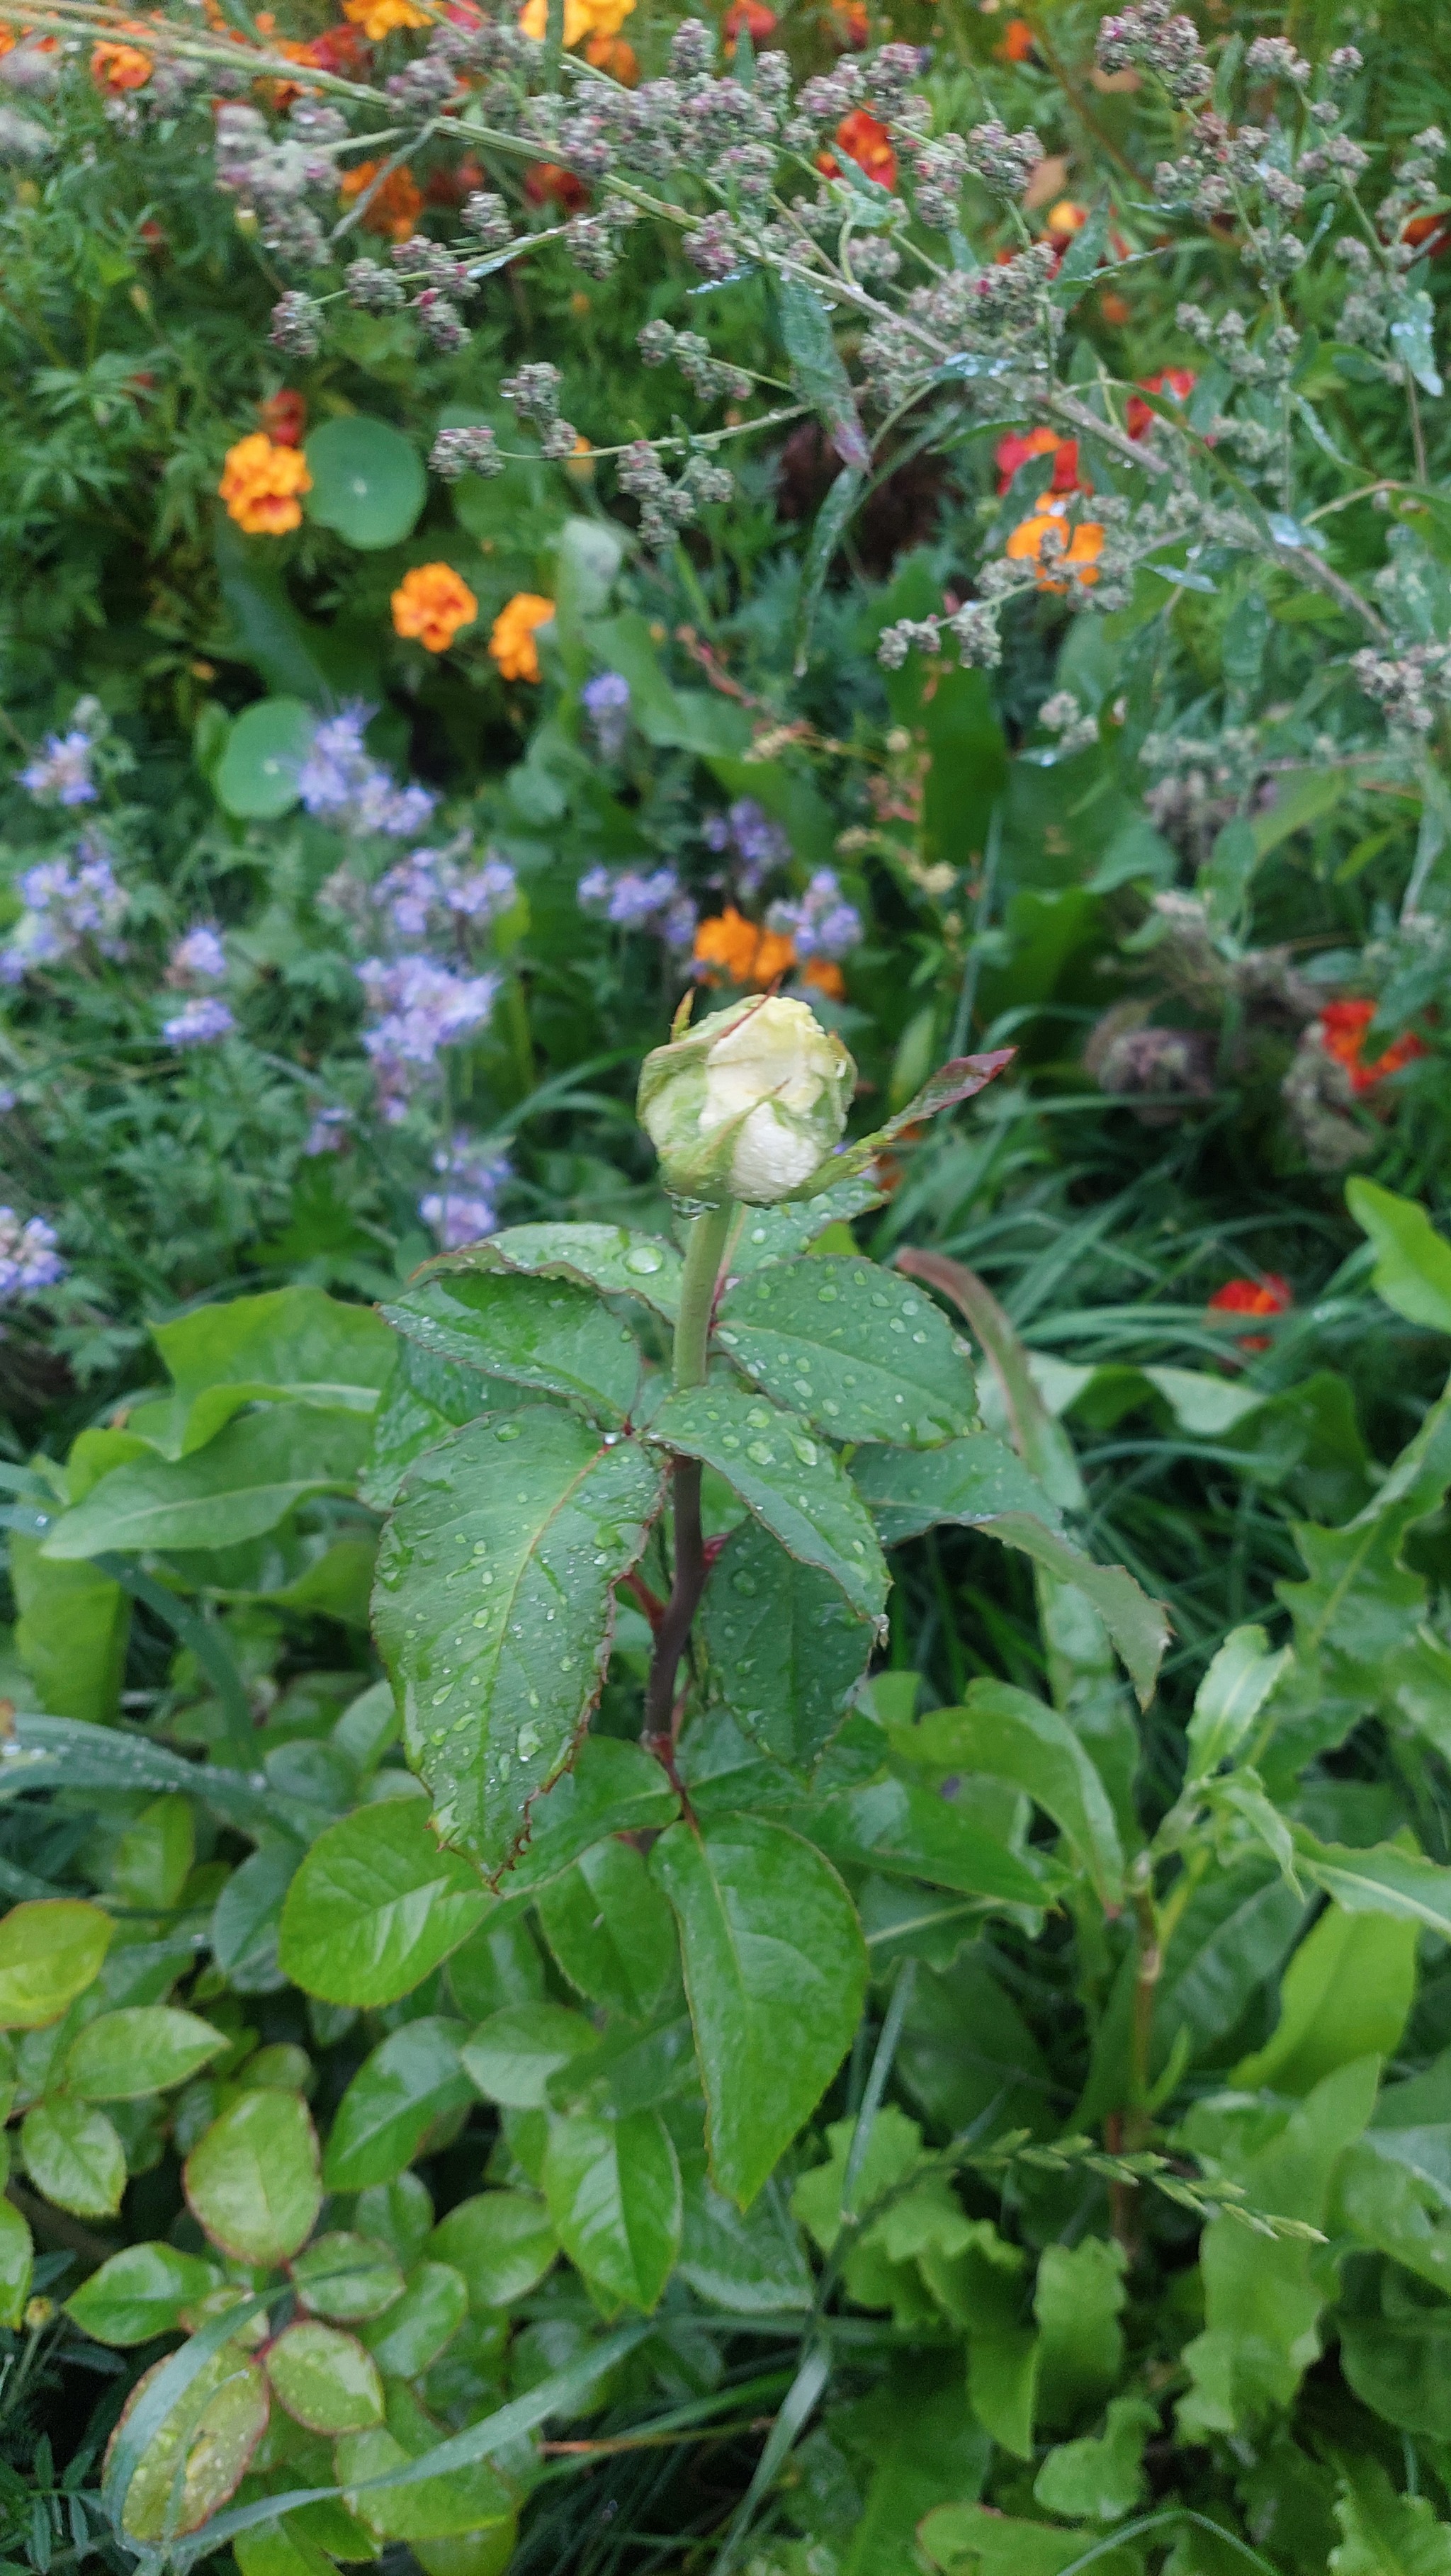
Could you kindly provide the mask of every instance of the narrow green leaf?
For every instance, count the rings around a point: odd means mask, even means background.
[[[833,557],[866,485],[866,474],[860,466],[843,465],[817,511],[802,571],[793,656],[794,676],[803,677],[808,669],[811,636]]]
[[[1191,1781],[1208,1777],[1236,1753],[1291,1660],[1287,1649],[1271,1655],[1265,1630],[1253,1625],[1234,1629],[1211,1661],[1197,1692],[1188,1730],[1188,1776]]]
[[[1451,1246],[1434,1228],[1424,1208],[1359,1175],[1347,1181],[1346,1198],[1351,1215],[1370,1240],[1377,1257],[1371,1283],[1377,1294],[1408,1321],[1451,1335]]]
[[[607,2307],[630,2306],[649,2312],[657,2304],[679,2252],[682,2224],[681,2182],[674,2147],[658,2112],[643,2110],[611,2121],[575,2114],[551,2119],[543,2173],[545,2198],[560,2245]]]
[[[1008,1684],[984,1679],[971,1684],[961,1707],[938,1710],[916,1724],[890,1728],[890,1738],[898,1754],[942,1772],[983,1772],[1012,1781],[1049,1813],[1090,1875],[1101,1904],[1115,1912],[1123,1902],[1123,1854],[1112,1805],[1100,1776],[1067,1716]]]
[[[869,1516],[835,1455],[797,1416],[719,1382],[667,1398],[650,1422],[650,1439],[703,1461],[722,1475],[750,1510],[792,1556],[830,1576],[859,1616],[880,1622],[888,1590],[887,1570]]]
[[[174,1461],[157,1458],[120,1466],[103,1478],[82,1503],[62,1515],[41,1544],[44,1557],[68,1562],[112,1552],[225,1548],[272,1529],[304,1500],[327,1492],[351,1493],[368,1447],[371,1426],[365,1414],[290,1402],[273,1405],[230,1423],[204,1447]]]
[[[1297,1867],[1305,1877],[1326,1890],[1346,1912],[1377,1912],[1420,1923],[1451,1938],[1451,1869],[1388,1843],[1357,1850],[1320,1842],[1306,1827],[1292,1827]]]
[[[1082,1593],[1102,1621],[1129,1674],[1141,1706],[1146,1708],[1155,1690],[1159,1667],[1172,1632],[1164,1606],[1147,1595],[1124,1567],[1098,1565],[1066,1538],[1024,1512],[1013,1511],[997,1516],[993,1532],[1007,1544],[1021,1550],[1048,1573]]]
[[[871,450],[860,423],[851,382],[836,345],[831,312],[809,283],[795,277],[776,280],[776,297],[782,337],[797,394],[818,413],[844,466],[864,472],[871,463]]]
[[[924,1881],[993,1903],[1040,1908],[1050,1899],[1051,1888],[980,1825],[942,1796],[910,1780],[890,1779],[866,1783],[814,1801],[792,1813],[795,1827],[840,1865],[866,1865],[888,1876]]]

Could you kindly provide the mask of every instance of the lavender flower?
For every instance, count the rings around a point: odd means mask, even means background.
[[[0,953],[0,981],[15,985],[34,967],[56,963],[75,953],[89,939],[104,955],[120,955],[120,944],[114,935],[127,910],[128,898],[115,877],[109,856],[98,841],[83,834],[72,860],[61,858],[40,862],[23,872],[15,882],[25,908]]]
[[[628,736],[631,694],[628,682],[620,673],[604,672],[590,680],[581,691],[581,699],[594,734],[596,746],[601,760],[614,761],[619,758]]]
[[[219,933],[211,925],[197,925],[173,946],[168,969],[168,980],[172,982],[219,980],[227,971],[226,955]]]
[[[215,996],[194,996],[185,1003],[181,1011],[163,1023],[161,1034],[164,1042],[176,1051],[214,1043],[234,1033],[236,1024],[233,1014],[227,1005]]]
[[[488,973],[476,976],[459,975],[428,957],[407,957],[391,962],[376,958],[364,962],[358,972],[370,1009],[378,1016],[363,1033],[363,1046],[373,1063],[383,1115],[392,1123],[402,1116],[417,1074],[431,1069],[443,1048],[475,1034],[488,1021],[498,989],[498,976]]]
[[[343,1144],[350,1114],[346,1108],[339,1106],[322,1106],[315,1111],[303,1148],[304,1155],[311,1157],[339,1150]]]
[[[456,1132],[450,1147],[435,1152],[432,1166],[443,1182],[440,1190],[427,1193],[419,1202],[419,1216],[433,1230],[443,1250],[456,1250],[497,1230],[496,1195],[512,1177],[511,1165],[504,1154],[489,1155],[478,1152],[468,1135]]]
[[[786,862],[792,853],[789,837],[752,797],[736,799],[725,813],[708,817],[702,830],[708,847],[719,854],[732,854],[737,862],[737,883],[742,894],[755,893],[767,873]]]
[[[647,875],[635,870],[612,871],[600,864],[581,877],[576,891],[580,908],[623,928],[653,932],[673,947],[689,947],[693,939],[695,923],[694,909],[673,869],[663,865]]]
[[[376,888],[376,899],[389,920],[396,937],[403,941],[423,941],[432,928],[452,918],[470,921],[482,927],[515,902],[518,884],[513,869],[492,854],[476,869],[460,870],[452,853],[422,847],[389,870]]]
[[[19,782],[37,801],[54,802],[66,808],[94,802],[99,792],[91,775],[90,764],[96,746],[90,733],[77,725],[64,735],[51,734],[46,738],[38,755],[19,772]]]
[[[345,829],[403,838],[424,827],[438,801],[430,791],[414,784],[400,790],[387,771],[367,753],[362,737],[373,710],[355,701],[318,725],[309,751],[297,773],[298,795],[307,813]]]
[[[22,1222],[10,1206],[0,1206],[0,1303],[30,1294],[56,1283],[66,1275],[68,1265],[58,1253],[56,1231],[38,1216]]]
[[[825,868],[814,873],[800,902],[780,901],[770,906],[766,916],[768,928],[792,937],[799,960],[815,957],[838,961],[862,940],[863,927],[859,911],[842,897],[839,881],[834,871]]]

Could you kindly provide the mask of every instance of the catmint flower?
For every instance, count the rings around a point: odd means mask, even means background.
[[[481,1153],[467,1134],[454,1134],[450,1148],[437,1150],[432,1165],[443,1186],[422,1196],[418,1214],[437,1236],[441,1249],[451,1251],[490,1235],[498,1226],[496,1195],[514,1176],[506,1155]]]
[[[315,817],[356,832],[381,834],[402,839],[423,828],[438,802],[432,792],[415,784],[399,789],[387,771],[365,751],[363,735],[372,710],[356,702],[318,724],[310,748],[297,773],[298,795],[306,811]]]
[[[791,937],[799,961],[815,957],[835,961],[843,957],[861,941],[863,927],[860,914],[842,895],[836,872],[823,868],[813,874],[803,898],[799,902],[780,901],[770,906],[766,915],[767,928]]]
[[[732,854],[737,863],[736,876],[740,891],[748,895],[756,891],[766,874],[787,862],[792,852],[789,836],[753,798],[745,797],[735,800],[725,813],[707,818],[702,831],[708,848],[720,854]]]
[[[108,854],[96,841],[83,835],[72,862],[62,858],[39,863],[21,873],[15,884],[24,908],[0,953],[0,981],[16,985],[32,968],[64,960],[89,940],[104,956],[121,954],[116,932],[128,909],[128,897],[116,880]]]
[[[647,875],[637,870],[612,871],[601,865],[587,872],[578,882],[577,897],[581,908],[625,929],[653,931],[668,937],[678,925],[676,916],[683,897],[677,873],[663,865]],[[694,916],[691,909],[688,937],[694,931]],[[677,938],[671,944],[682,944]]]
[[[303,1147],[304,1156],[312,1157],[340,1150],[351,1118],[348,1110],[340,1106],[324,1106],[315,1111]]]
[[[698,1026],[647,1055],[639,1085],[638,1114],[659,1155],[663,1184],[675,1195],[717,1204],[730,1197],[765,1206],[800,1195],[840,1144],[855,1080],[855,1066],[846,1049],[805,1004],[782,996],[749,1000],[709,1015]]]
[[[50,734],[44,741],[40,753],[19,772],[19,782],[37,801],[52,802],[67,808],[94,802],[99,791],[91,775],[90,765],[95,749],[94,737],[82,726],[73,726],[65,735]]]
[[[163,1023],[161,1033],[164,1042],[174,1050],[183,1051],[197,1046],[215,1043],[235,1033],[236,1023],[230,1008],[216,996],[194,996],[185,1003],[181,1011]]]
[[[518,890],[515,872],[506,862],[490,856],[478,869],[458,875],[444,887],[444,900],[447,910],[456,916],[483,925],[510,909],[517,899]]]
[[[224,946],[216,930],[208,925],[198,925],[173,946],[168,969],[168,980],[174,982],[193,980],[207,981],[219,979],[226,974],[227,964]]]
[[[66,1275],[68,1266],[58,1252],[56,1231],[45,1220],[35,1217],[22,1221],[10,1206],[0,1206],[0,1301],[8,1302],[59,1282]]]
[[[496,435],[491,426],[481,424],[466,427],[446,428],[437,435],[430,456],[430,466],[444,481],[453,482],[469,472],[492,478],[505,470],[505,460],[498,451]]]
[[[621,674],[605,671],[587,682],[581,693],[581,701],[593,732],[599,756],[606,761],[615,761],[620,757],[628,737],[631,694],[628,682]]]
[[[385,1099],[391,1101],[406,1087],[410,1068],[430,1069],[443,1047],[476,1034],[488,1022],[498,990],[497,974],[460,975],[426,956],[389,961],[375,958],[364,962],[357,972],[370,1008],[377,1016],[373,1025],[364,1030],[362,1044],[374,1063]]]

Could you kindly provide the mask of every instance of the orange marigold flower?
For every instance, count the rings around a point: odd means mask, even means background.
[[[1353,1093],[1360,1096],[1428,1051],[1423,1041],[1410,1031],[1396,1040],[1383,1053],[1367,1062],[1363,1055],[1364,1040],[1376,1013],[1376,1003],[1365,998],[1328,1003],[1320,1013],[1317,1025],[1321,1044],[1328,1054],[1346,1069]]]
[[[1281,1274],[1267,1273],[1257,1280],[1246,1277],[1231,1278],[1207,1300],[1206,1313],[1211,1316],[1225,1314],[1267,1316],[1286,1312],[1293,1306],[1293,1293],[1289,1282]],[[1269,1348],[1269,1337],[1264,1335],[1246,1335],[1239,1338],[1239,1347],[1249,1353]]]
[[[833,1000],[844,1001],[846,994],[845,981],[840,967],[834,962],[817,957],[809,959],[802,970],[802,981],[807,985],[814,987]]]
[[[564,0],[563,41],[567,49],[575,46],[587,35],[613,36],[618,34],[626,17],[633,13],[637,0]],[[548,27],[548,0],[526,0],[518,21],[521,31],[539,41],[544,41]]]
[[[1100,523],[1085,519],[1066,532],[1065,502],[1046,502],[1031,516],[1018,524],[1009,534],[1004,551],[1011,560],[1036,562],[1039,587],[1061,593],[1066,592],[1069,582],[1056,576],[1065,571],[1090,588],[1098,579],[1097,563],[1103,549],[1105,530]]]
[[[261,430],[243,438],[227,452],[218,491],[232,520],[247,534],[280,535],[298,527],[303,516],[299,496],[313,488],[304,458],[295,447],[276,444]]]
[[[602,71],[622,86],[632,88],[638,84],[639,64],[634,49],[623,37],[597,32],[589,38],[584,48],[585,58],[593,67]]]
[[[489,651],[504,678],[537,682],[541,675],[535,631],[555,618],[555,602],[539,594],[521,593],[513,595],[492,623]]]
[[[1139,380],[1143,391],[1172,397],[1181,404],[1186,402],[1196,383],[1196,371],[1176,368],[1165,370],[1147,379]],[[1136,396],[1131,396],[1127,405],[1126,418],[1128,433],[1134,439],[1142,437],[1152,424],[1156,416],[1151,407]]]
[[[589,204],[589,190],[575,173],[560,165],[547,162],[538,162],[526,166],[523,175],[523,193],[530,203],[541,206],[554,202],[566,213],[578,212]]]
[[[1050,206],[1045,220],[1047,235],[1052,242],[1067,243],[1088,221],[1087,209],[1073,199],[1063,198]]]
[[[887,127],[865,109],[856,109],[843,118],[837,127],[834,139],[838,148],[872,179],[887,189],[895,189],[897,182],[897,163]],[[818,165],[827,176],[838,175],[839,165],[832,154],[818,154]]]
[[[997,56],[1008,61],[1019,62],[1029,59],[1033,53],[1035,42],[1034,30],[1027,21],[1019,17],[1009,19],[1000,42],[992,49]]]
[[[302,394],[291,388],[283,388],[257,406],[258,416],[264,430],[276,445],[291,448],[300,446],[307,424],[307,404]]]
[[[1055,459],[1051,490],[1059,494],[1092,488],[1080,480],[1078,468],[1078,444],[1076,440],[1062,437],[1044,424],[1026,432],[1010,432],[999,442],[995,451],[999,496],[1005,494],[1021,465],[1035,457],[1052,454]]]
[[[734,40],[744,31],[748,32],[754,44],[759,44],[772,35],[777,25],[777,14],[761,0],[732,0],[732,4],[726,11],[722,23],[728,41],[727,52],[734,51]]]
[[[418,29],[432,24],[432,13],[415,5],[415,0],[343,0],[345,16],[363,31],[369,42],[380,42],[393,31]]]
[[[364,229],[401,242],[413,236],[425,201],[406,164],[389,173],[370,200],[360,220]],[[338,192],[347,203],[363,195],[385,166],[376,160],[364,161],[341,176]]]
[[[870,42],[870,29],[865,0],[833,0],[829,33],[838,48],[846,50],[864,50]]]
[[[458,630],[474,621],[479,610],[476,597],[458,573],[448,563],[436,562],[410,569],[391,598],[392,624],[399,637],[419,640],[428,652],[439,653],[449,648]]]
[[[735,906],[728,905],[722,915],[699,921],[694,942],[694,957],[704,980],[765,989],[795,964],[795,944],[789,936],[769,930],[743,916]]]
[[[102,87],[115,95],[141,89],[151,78],[155,67],[152,56],[132,44],[106,39],[93,46],[90,65],[93,76]]]

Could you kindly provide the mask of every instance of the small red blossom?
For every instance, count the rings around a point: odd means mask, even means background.
[[[997,57],[1012,62],[1027,61],[1033,54],[1035,42],[1034,30],[1027,21],[1019,17],[1013,17],[1008,22],[1001,39],[992,49]]]
[[[897,182],[897,163],[887,127],[865,109],[856,109],[842,119],[836,130],[834,139],[838,150],[850,159],[872,179],[885,188],[895,189]],[[839,175],[839,164],[831,153],[823,153],[817,156],[817,166],[828,176]]]
[[[1328,1003],[1319,1015],[1317,1026],[1322,1047],[1348,1074],[1352,1091],[1359,1097],[1428,1051],[1423,1041],[1410,1031],[1397,1039],[1383,1053],[1367,1062],[1363,1054],[1365,1038],[1376,1012],[1376,1004],[1368,999],[1352,999]]]
[[[294,389],[283,388],[256,407],[260,424],[275,445],[296,448],[301,444],[307,426],[307,404],[303,395]]]
[[[1196,372],[1186,369],[1170,368],[1139,382],[1143,391],[1171,397],[1182,404],[1186,402],[1196,383]],[[1136,396],[1131,396],[1127,406],[1126,422],[1129,436],[1136,439],[1142,437],[1151,426],[1156,416],[1151,407]]]
[[[776,13],[762,0],[733,0],[723,19],[724,32],[730,40],[729,51],[734,51],[734,40],[743,32],[749,33],[754,46],[762,43],[774,33],[777,23]]]
[[[560,165],[538,161],[527,166],[523,174],[523,191],[527,199],[535,205],[557,204],[566,213],[577,213],[589,204],[589,191],[575,173]]]
[[[1078,466],[1078,444],[1076,440],[1062,437],[1044,424],[1026,432],[1009,432],[998,444],[995,450],[999,496],[1007,492],[1019,468],[1031,459],[1052,454],[1054,461],[1051,490],[1056,493],[1069,493],[1093,488],[1080,478]]]
[[[1266,1316],[1285,1313],[1293,1306],[1293,1290],[1282,1274],[1266,1273],[1258,1280],[1245,1277],[1232,1278],[1208,1299],[1206,1313],[1212,1316],[1224,1314]],[[1248,1353],[1269,1348],[1269,1336],[1247,1335],[1239,1338],[1239,1347]]]

